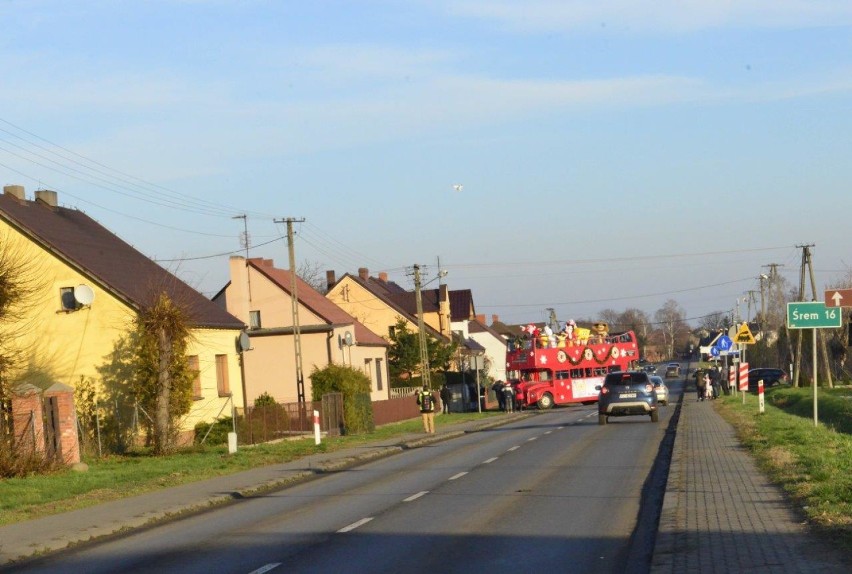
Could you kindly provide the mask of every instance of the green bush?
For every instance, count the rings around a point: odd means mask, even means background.
[[[344,406],[344,434],[351,434],[371,432],[375,429],[370,398],[371,381],[362,371],[343,365],[331,364],[322,369],[314,368],[311,374],[312,390],[312,400],[317,401],[321,400],[323,395],[331,393],[342,393]]]
[[[233,432],[233,422],[231,417],[225,417],[212,423],[202,422],[195,425],[195,431],[194,444],[199,445],[206,435],[205,445],[220,445],[227,444],[228,440],[228,433]]]
[[[274,398],[267,392],[263,392],[262,394],[255,398],[254,403],[254,407],[258,407],[273,406],[277,404]]]

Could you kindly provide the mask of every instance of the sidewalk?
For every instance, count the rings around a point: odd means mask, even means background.
[[[267,466],[113,501],[65,513],[0,527],[0,568],[27,557],[63,549],[72,544],[83,542],[170,518],[180,514],[196,511],[261,492],[276,489],[311,477],[319,473],[343,469],[371,460],[391,455],[407,449],[457,437],[469,432],[499,426],[530,415],[516,413],[486,421],[474,421],[439,426],[435,435],[414,433],[336,452],[318,454],[283,464]]]
[[[751,456],[736,438],[733,427],[716,412],[712,401],[697,402],[694,391],[684,394],[651,569],[651,573],[740,573],[745,572],[798,573],[849,572],[852,564],[843,564],[837,553],[825,546],[809,533],[780,488],[772,485],[758,469]]]

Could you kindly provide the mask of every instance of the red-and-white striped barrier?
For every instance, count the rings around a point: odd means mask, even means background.
[[[740,391],[748,391],[748,373],[749,367],[748,363],[741,362],[738,369],[739,375],[739,380],[738,387]]]
[[[737,388],[737,377],[738,373],[735,368],[730,368],[728,371],[728,376],[729,388],[731,389],[731,393],[733,393],[733,389]]]
[[[320,432],[320,426],[319,411],[315,410],[313,412],[313,423],[314,431],[315,445],[319,445],[321,441]]]

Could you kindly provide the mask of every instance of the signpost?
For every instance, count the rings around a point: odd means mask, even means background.
[[[762,379],[758,381],[758,395],[759,413],[762,414],[765,412],[764,385],[763,379]]]
[[[811,302],[791,302],[787,304],[787,328],[792,329],[803,329],[807,328],[814,329],[813,339],[813,410],[814,426],[818,426],[817,363],[817,342],[816,329],[825,328],[840,328],[842,323],[842,309],[838,308],[840,303],[843,299],[843,290],[837,290],[831,295],[832,301],[835,305],[828,307],[826,303],[817,301]]]
[[[787,328],[795,329],[837,328],[841,327],[842,311],[834,307],[829,308],[824,302],[815,301],[813,302],[793,302],[787,303]]]
[[[852,289],[837,289],[833,290],[826,290],[824,298],[826,307],[852,307]]]

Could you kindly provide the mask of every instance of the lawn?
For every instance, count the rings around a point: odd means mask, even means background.
[[[760,465],[773,481],[782,486],[794,502],[801,508],[818,531],[852,553],[852,430],[852,388],[819,389],[818,400],[819,425],[814,427],[812,392],[810,388],[780,388],[771,390],[765,394],[765,414],[758,413],[758,396],[747,393],[744,405],[741,395],[725,397],[716,403],[722,415],[734,425],[742,443],[752,451]]]

